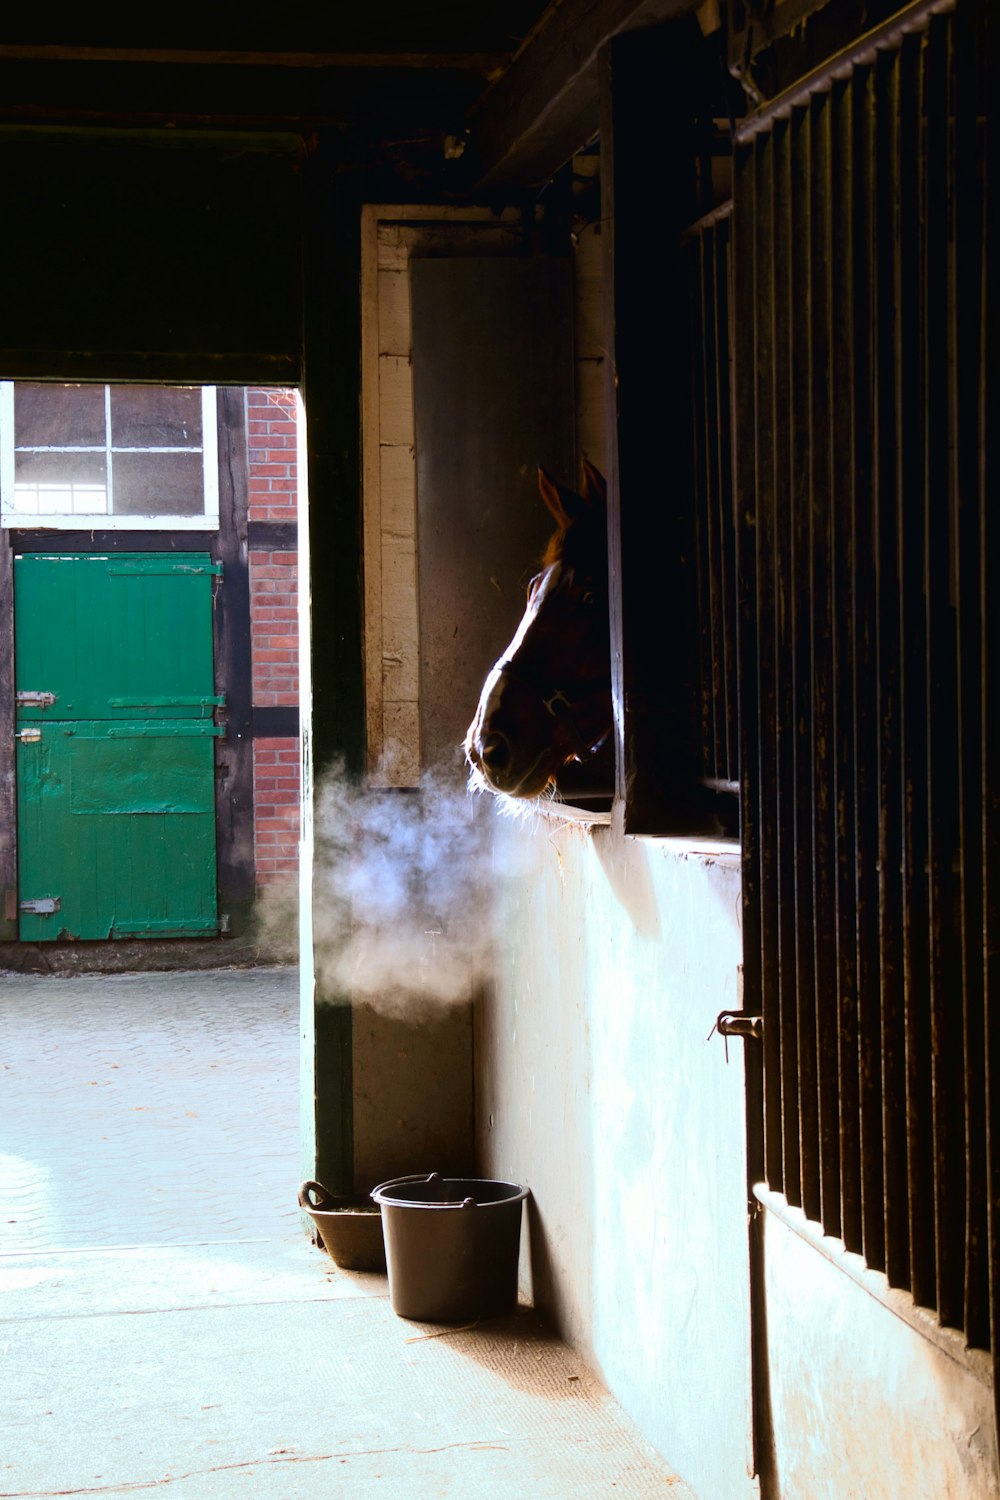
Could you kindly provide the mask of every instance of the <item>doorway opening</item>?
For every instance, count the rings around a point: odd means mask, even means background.
[[[4,584],[0,626],[0,712],[8,713],[15,733],[0,770],[0,889],[3,893],[1,939],[8,943],[58,945],[127,939],[284,937],[283,957],[293,958],[301,820],[299,514],[304,498],[303,408],[294,388],[6,381],[0,385],[0,565]]]

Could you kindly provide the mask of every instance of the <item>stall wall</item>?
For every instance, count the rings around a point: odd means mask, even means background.
[[[738,857],[681,852],[675,841],[627,838],[614,826],[586,827],[549,817],[515,820],[495,817],[494,875],[499,897],[499,959],[489,998],[477,1010],[477,1144],[483,1173],[524,1183],[533,1191],[522,1259],[522,1288],[586,1357],[649,1441],[703,1500],[734,1500],[758,1494],[790,1500],[898,1500],[983,1500],[998,1493],[988,1358],[962,1350],[960,1336],[921,1320],[920,1311],[793,1210],[758,1207],[762,1245],[757,1339],[760,1457],[770,1477],[761,1483],[752,1476],[750,1280],[746,1182],[743,1043],[709,1036],[719,1011],[741,1006]]]
[[[530,1235],[523,1261],[524,1288],[589,1360],[650,1441],[704,1500],[734,1500],[756,1492],[749,1469],[749,1286],[742,1045],[708,1037],[719,1011],[737,1006],[740,953],[738,859],[681,853],[665,841],[627,839],[613,826],[588,828],[547,818],[517,822],[497,817],[494,860],[500,897],[500,957],[491,998],[480,1007],[476,1034],[478,1151],[483,1171],[530,1186]]]
[[[860,1257],[848,1255],[836,1240],[812,1245],[802,1235],[819,1236],[818,1226],[807,1226],[798,1211],[764,1210],[764,1273],[767,1313],[767,1398],[772,1420],[776,1493],[800,1500],[838,1500],[855,1495],[874,1500],[989,1500],[999,1494],[988,1354],[965,1351],[958,1331],[940,1329],[928,1313],[925,1330],[908,1294],[888,1291],[882,1276],[863,1269]]]

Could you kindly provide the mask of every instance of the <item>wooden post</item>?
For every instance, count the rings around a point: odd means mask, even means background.
[[[608,367],[606,391],[609,464],[612,668],[618,738],[619,795],[624,798],[626,832],[679,833],[705,832],[705,800],[698,783],[696,666],[691,629],[695,604],[693,533],[690,337],[687,285],[680,234],[697,217],[693,104],[687,80],[691,55],[688,25],[680,22],[615,38],[601,54],[601,135]]]

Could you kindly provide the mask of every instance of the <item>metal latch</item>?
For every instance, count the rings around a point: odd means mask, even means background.
[[[706,1041],[710,1039],[717,1031],[724,1039],[726,1050],[726,1060],[728,1063],[728,1037],[735,1037],[745,1039],[762,1040],[764,1027],[762,1016],[739,1011],[726,1010],[719,1013]]]
[[[716,1020],[716,1028],[722,1036],[763,1039],[763,1016],[749,1014],[741,1011],[722,1011]]]
[[[48,707],[53,705],[56,701],[56,696],[53,692],[37,691],[20,691],[15,694],[17,706]]]
[[[61,898],[39,898],[20,902],[20,910],[27,913],[44,916],[53,914],[61,910]]]
[[[42,737],[42,732],[40,727],[29,727],[16,732],[15,737],[23,743],[33,743],[41,741]]]

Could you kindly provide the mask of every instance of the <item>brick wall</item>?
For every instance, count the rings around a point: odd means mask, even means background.
[[[255,546],[252,530],[249,559],[252,648],[252,688],[254,709],[295,708],[298,703],[297,560],[294,528],[297,512],[295,393],[289,391],[249,388],[247,394],[249,469],[249,522],[254,523],[286,523],[291,529],[279,548],[273,545],[275,526],[269,527],[269,546]],[[285,735],[272,737],[254,735],[255,856],[258,895],[277,894],[280,887],[294,887],[297,874],[300,787],[298,738]]]
[[[250,469],[249,517],[251,521],[295,521],[297,500],[295,394],[289,391],[248,388],[247,395],[248,440]]]
[[[252,692],[254,707],[296,706],[298,698],[297,559],[295,553],[253,549],[250,553],[250,591],[252,646]]]

